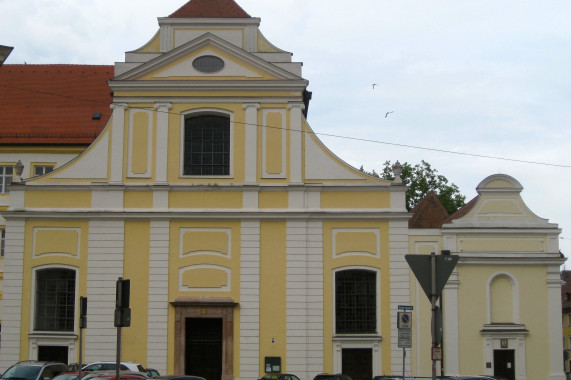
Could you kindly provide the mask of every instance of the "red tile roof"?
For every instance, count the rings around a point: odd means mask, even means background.
[[[62,65],[6,65],[0,66],[0,144],[90,144],[103,129],[111,114],[110,104],[112,100],[107,82],[114,74],[114,66]],[[93,113],[101,113],[101,120],[92,120]]]
[[[409,222],[409,228],[441,228],[443,221],[449,217],[449,215],[434,191],[430,191],[411,211],[413,215]]]
[[[443,223],[450,223],[452,220],[461,218],[463,217],[474,207],[480,196],[478,195],[458,210],[444,221]]]
[[[171,18],[250,18],[251,16],[247,13],[233,0],[191,0],[169,16]]]

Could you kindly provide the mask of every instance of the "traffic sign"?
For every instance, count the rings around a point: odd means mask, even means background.
[[[398,305],[398,309],[401,310],[409,310],[407,311],[413,310],[413,306],[409,305]]]
[[[435,255],[435,285],[434,294],[432,294],[432,280],[431,259],[431,255],[425,255],[407,254],[405,258],[410,267],[424,291],[430,300],[433,295],[437,298],[440,297],[443,289],[447,281],[455,267],[459,259],[459,255]]]
[[[412,331],[409,329],[399,329],[398,332],[398,348],[411,348],[412,346]]]
[[[408,312],[398,312],[397,315],[397,325],[398,329],[411,329],[412,323],[412,313]]]

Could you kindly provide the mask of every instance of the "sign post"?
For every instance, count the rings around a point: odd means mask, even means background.
[[[412,324],[412,314],[410,311],[414,309],[412,306],[404,305],[398,305],[399,310],[407,310],[397,312],[398,341],[398,347],[403,349],[403,380],[405,377],[405,370],[406,352],[406,348],[412,348],[412,332],[411,328]]]
[[[83,347],[82,337],[83,335],[83,331],[87,326],[87,297],[80,296],[80,318],[79,329],[80,327],[79,336],[79,361],[78,376],[78,380],[82,380],[82,371],[83,361],[82,357]]]
[[[131,311],[129,307],[130,293],[130,280],[119,277],[116,283],[116,307],[115,311],[114,324],[117,329],[117,341],[116,364],[116,379],[120,379],[121,346],[121,327],[130,327]]]
[[[436,256],[434,252],[429,255],[405,255],[406,260],[431,303],[432,315],[431,326],[432,344],[433,348],[431,352],[432,364],[432,379],[436,380],[436,362],[434,353],[434,348],[440,346],[442,338],[442,319],[440,316],[440,309],[436,306],[436,302],[441,295],[444,287],[459,259],[459,255],[450,255],[448,251],[442,251],[443,254]],[[440,358],[442,355],[440,348]]]

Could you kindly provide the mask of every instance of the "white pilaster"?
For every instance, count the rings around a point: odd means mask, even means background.
[[[459,376],[459,325],[459,312],[458,303],[459,286],[458,271],[455,269],[449,278],[442,294],[443,308],[443,334],[444,360],[446,367],[446,374],[449,375]]]
[[[302,111],[305,107],[301,102],[288,105],[288,109],[290,110],[290,183],[302,183],[302,124],[303,118]]]
[[[85,363],[101,360],[115,361],[116,347],[116,330],[114,326],[114,316],[116,292],[116,282],[118,278],[123,276],[124,254],[124,221],[94,220],[89,222],[87,285],[87,295],[89,302],[87,319],[89,324],[85,330],[85,342],[88,342],[89,349],[85,353]]]
[[[240,294],[240,379],[255,379],[259,377],[259,366],[260,360],[259,343],[260,319],[259,321],[260,305],[260,221],[243,221],[241,225],[241,249]]]
[[[168,143],[168,131],[169,127],[168,123],[169,119],[169,111],[172,107],[172,104],[168,103],[156,103],[155,107],[157,114],[157,131],[155,163],[155,182],[161,184],[165,184],[168,182],[167,175]]]
[[[160,30],[160,52],[167,52],[173,49],[174,34],[173,27],[170,25],[161,25]]]
[[[23,259],[24,245],[25,225],[25,221],[8,221],[6,228],[6,233],[4,265],[3,295],[2,302],[2,313],[1,317],[2,325],[2,343],[0,347],[0,370],[3,372],[11,365],[20,360],[20,342],[22,314],[21,315],[23,294]]]
[[[110,183],[122,183],[123,179],[124,143],[125,119],[125,114],[128,107],[127,104],[112,104],[111,108],[113,111],[113,124],[110,160],[111,164],[111,174]]]
[[[245,124],[244,128],[245,132],[245,184],[253,184],[257,182],[257,133],[258,127],[257,112],[260,107],[260,105],[256,103],[247,103],[242,106],[245,111]]]
[[[548,295],[549,305],[548,311],[549,315],[549,325],[550,365],[550,380],[563,380],[567,378],[563,372],[564,367],[563,363],[562,346],[561,342],[562,336],[561,312],[562,308],[561,301],[561,288],[562,282],[559,270],[559,266],[553,265],[548,267],[547,276]]]
[[[401,221],[389,221],[389,235],[390,239],[389,243],[390,261],[390,321],[396,321],[397,317],[398,305],[411,305],[410,288],[410,279],[409,275],[410,271],[409,267],[405,260],[405,256],[408,252],[408,224],[406,220]],[[398,331],[395,324],[392,322],[391,335],[391,366],[390,373],[402,373],[402,364],[403,362],[402,349],[398,348]],[[411,371],[410,360],[405,361],[405,370],[408,374]],[[389,275],[388,272],[383,271],[383,274]]]
[[[151,368],[155,368],[161,373],[167,373],[167,361],[168,317],[169,302],[168,297],[168,279],[169,275],[168,271],[169,261],[169,221],[162,220],[160,221],[151,221],[150,226],[150,246],[149,269],[149,289],[148,312],[148,331],[147,354],[147,365]]]
[[[311,379],[317,374],[323,371],[324,360],[323,355],[323,346],[324,342],[323,327],[323,230],[321,221],[289,221],[286,228],[287,232],[286,253],[286,338],[287,342],[286,353],[288,359],[285,371],[298,374],[302,379]]]

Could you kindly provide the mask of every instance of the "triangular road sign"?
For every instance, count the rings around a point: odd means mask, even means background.
[[[427,296],[430,300],[432,295],[431,285],[432,281],[431,260],[431,255],[419,255],[407,254],[405,258]],[[447,281],[455,267],[459,259],[459,255],[434,255],[436,260],[435,267],[436,288],[434,294],[437,298],[441,296],[442,291]]]

